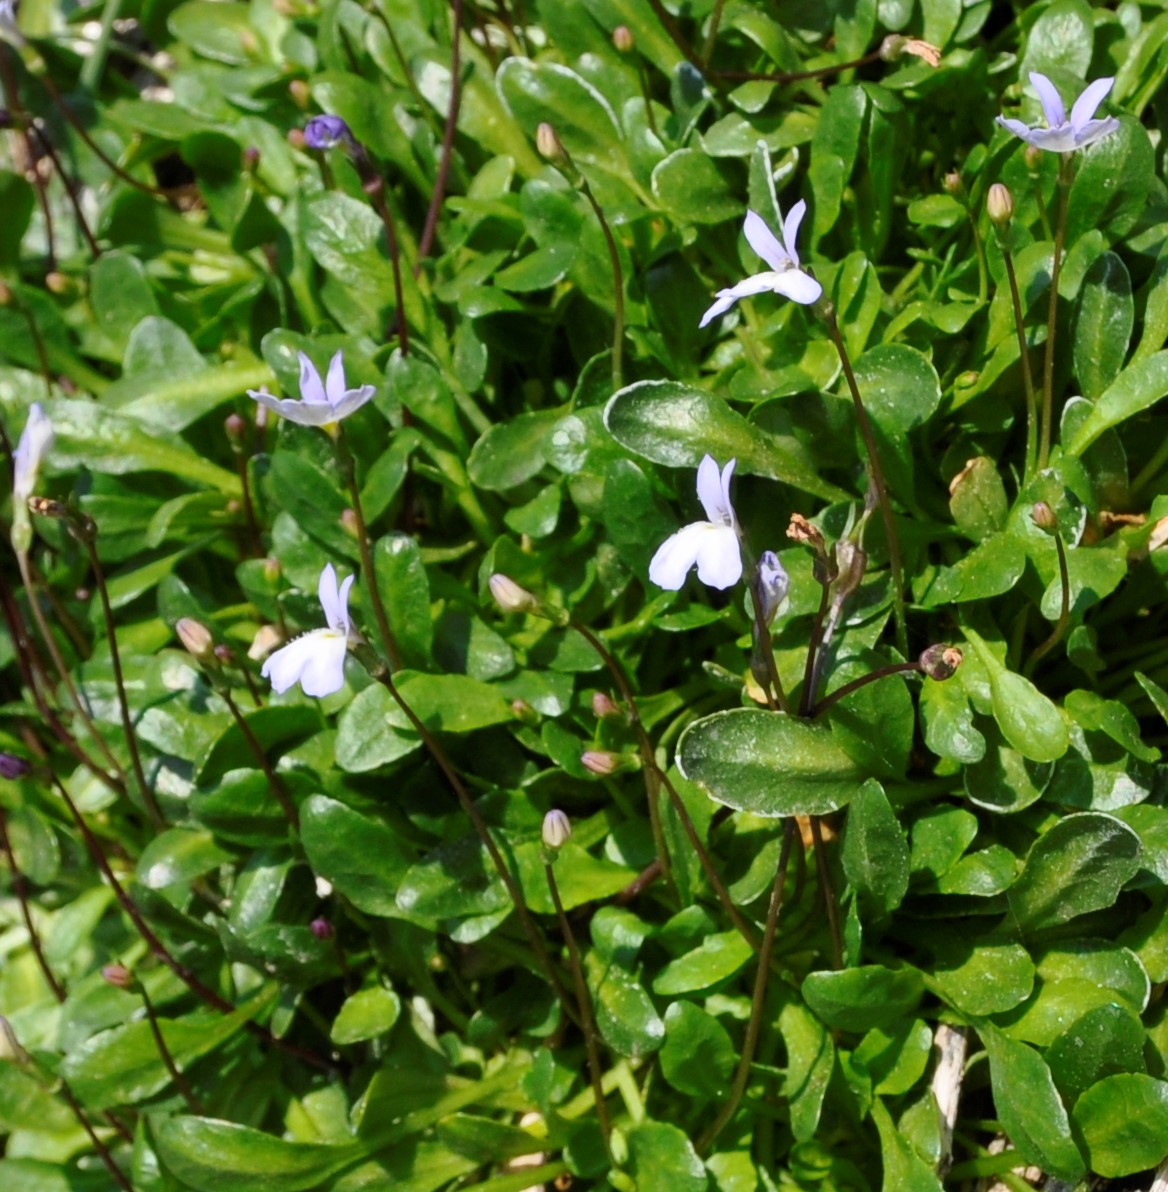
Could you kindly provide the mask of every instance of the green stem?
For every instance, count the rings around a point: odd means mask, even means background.
[[[232,697],[228,689],[223,685],[216,688],[217,694],[224,700],[248,746],[264,774],[270,790],[277,800],[289,824],[294,832],[299,832],[299,821],[298,812],[283,781],[273,768],[261,744]]]
[[[809,717],[816,698],[816,686],[815,677],[819,672],[817,661],[820,650],[823,646],[823,628],[830,601],[830,581],[822,578],[820,602],[813,623],[806,656],[803,683],[800,704],[800,716]]]
[[[725,4],[725,0],[716,0],[715,5],[710,17],[707,32],[700,59],[703,70],[707,68],[714,49]]]
[[[363,513],[359,488],[356,477],[354,460],[348,448],[342,425],[337,427],[336,444],[338,463],[349,492],[356,522],[357,537],[363,572],[379,633],[391,670],[395,671],[401,669],[401,655],[390,625],[387,612],[379,590],[367,528]]]
[[[139,981],[137,989],[142,998],[153,1038],[161,1058],[177,1089],[190,1110],[193,1114],[202,1115],[204,1111],[185,1077],[177,1066],[161,1031],[153,1004],[144,986]]]
[[[590,204],[601,226],[610,259],[614,285],[614,320],[612,377],[615,392],[623,387],[623,369],[622,362],[625,314],[623,273],[617,245],[607,220],[586,179],[580,174],[580,185],[582,192]]]
[[[831,936],[834,966],[836,970],[843,969],[842,941],[838,917],[838,908],[827,862],[826,845],[822,831],[821,817],[812,815],[809,820],[814,846],[817,869]]]
[[[988,274],[985,249],[976,218],[972,210],[966,208],[973,236],[978,277],[978,299],[979,305],[985,303],[988,295]]]
[[[97,524],[87,518],[78,535],[86,551],[98,590],[118,698],[120,715],[133,770],[145,807],[155,829],[162,830],[166,825],[153,790],[147,780],[137,740],[123,674],[112,607],[105,578],[96,547]]]
[[[830,707],[868,684],[893,675],[912,672],[918,672],[922,670],[919,660],[908,662],[892,664],[876,669],[841,686],[816,704],[810,714],[813,719],[818,717]]]
[[[66,999],[66,992],[49,965],[42,944],[40,936],[32,916],[28,895],[28,880],[18,865],[7,829],[7,821],[4,809],[0,806],[0,849],[8,865],[11,886],[20,906],[22,917],[33,953],[39,968],[56,1000],[62,1004]]]
[[[1027,412],[1027,441],[1024,474],[1024,485],[1031,478],[1036,464],[1038,445],[1038,406],[1030,364],[1029,352],[1024,325],[1024,314],[1012,255],[1004,233],[1001,238],[1001,246],[1010,289],[1020,357]]]
[[[1042,420],[1038,462],[1038,470],[1044,469],[1048,465],[1053,431],[1053,398],[1058,292],[1066,230],[1069,191],[1072,171],[1070,154],[1060,154],[1058,181],[1058,211],[1048,309],[1043,381]]]
[[[836,347],[853,401],[858,424],[868,457],[870,479],[879,505],[886,534],[892,582],[898,646],[902,654],[908,654],[906,615],[903,590],[903,579],[900,546],[889,496],[877,448],[873,427],[863,403],[845,343],[839,328],[834,309],[830,309],[826,319],[830,335]]]
[[[1027,677],[1032,674],[1037,663],[1051,651],[1062,639],[1068,627],[1070,616],[1070,582],[1066,553],[1060,532],[1056,529],[1054,536],[1059,568],[1061,589],[1060,613],[1053,630],[1048,638],[1034,649],[1027,662],[1025,673]]]
[[[637,703],[624,670],[603,643],[591,630],[572,620],[569,625],[589,643],[605,665],[617,686],[628,709],[631,723],[637,736],[644,770],[653,772],[666,791],[691,846],[694,850],[713,891],[735,927],[752,948],[759,949],[759,938],[756,931],[735,905],[679,793],[666,772],[657,762],[655,751],[641,720]],[[659,854],[663,874],[667,864]]]
[[[696,1148],[699,1154],[705,1154],[738,1108],[746,1089],[761,1029],[770,969],[770,961],[783,900],[788,864],[795,832],[795,820],[789,816],[785,822],[783,842],[770,900],[759,957],[751,1005],[751,1012],[741,1054],[729,1096],[712,1124],[699,1140]]]
[[[592,1012],[591,1002],[575,937],[562,903],[552,864],[545,860],[545,874],[562,935],[568,948],[582,1030],[585,1038],[590,1076],[596,1103],[597,1114],[609,1160],[613,1162],[610,1143],[611,1125],[604,1093],[596,1027]]]

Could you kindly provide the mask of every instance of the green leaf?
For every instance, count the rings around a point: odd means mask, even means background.
[[[301,806],[301,841],[314,872],[328,881],[360,910],[372,915],[397,917],[398,912],[396,899],[398,883],[414,859],[400,838],[381,818],[361,813],[336,800],[320,795],[313,795]]]
[[[586,959],[588,978],[594,1001],[597,1025],[604,1039],[617,1054],[635,1059],[650,1054],[663,1046],[665,1027],[643,985],[627,970],[617,963],[607,963],[594,953],[589,953]]]
[[[1083,1093],[1075,1107],[1074,1118],[1084,1138],[1092,1170],[1102,1176],[1111,1178],[1129,1175],[1155,1167],[1168,1153],[1168,1082],[1138,1073],[1114,1075],[1104,1078]]]
[[[388,691],[380,684],[372,684],[358,694],[339,716],[336,744],[336,763],[347,773],[365,773],[395,761],[421,748],[421,741],[412,730],[398,730],[395,726],[400,712]]]
[[[682,148],[669,155],[653,169],[651,184],[653,193],[665,210],[682,223],[718,223],[740,217],[744,211],[744,205],[731,191],[722,173],[706,153],[692,148]]]
[[[333,1023],[330,1034],[331,1042],[340,1045],[351,1044],[375,1038],[391,1030],[397,1021],[401,1011],[401,999],[391,990],[379,987],[358,991],[347,998]]]
[[[823,970],[810,973],[803,981],[802,992],[808,1006],[828,1027],[860,1032],[897,1026],[917,1006],[924,991],[920,973],[909,968],[895,970],[879,965],[867,965],[838,971]]]
[[[431,662],[433,633],[430,605],[430,587],[419,544],[413,536],[395,532],[378,539],[374,547],[374,571],[392,633],[402,655],[404,665],[425,666]]]
[[[1123,1072],[1140,1073],[1144,1070],[1143,1049],[1147,1034],[1137,1014],[1125,1006],[1110,1004],[1095,1007],[1073,1022],[1047,1049],[1046,1058],[1054,1080],[1066,1102],[1072,1106],[1083,1091],[1103,1078]]]
[[[678,765],[684,776],[704,790],[715,801],[729,807],[771,817],[805,814],[823,815],[842,807],[854,796],[862,776],[852,760],[833,739],[830,731],[824,726],[757,709],[736,709],[713,714],[689,725],[678,743]]]
[[[734,456],[739,473],[760,475],[787,483],[803,491],[829,499],[843,495],[840,489],[820,479],[809,452],[792,437],[770,434],[752,425],[718,397],[677,381],[641,381],[625,387],[611,398],[604,409],[604,423],[617,442],[630,451],[656,463],[675,468],[696,467],[707,452],[723,462]]]
[[[653,992],[662,996],[671,996],[705,990],[726,981],[743,968],[753,955],[753,949],[736,930],[706,936],[699,947],[668,963],[653,981]]]
[[[966,627],[964,633],[988,674],[994,716],[1006,740],[1026,758],[1037,762],[1055,761],[1067,751],[1070,741],[1068,728],[1057,707],[1027,679],[1007,669],[976,632]]]
[[[241,491],[238,476],[209,461],[177,438],[162,435],[142,425],[124,413],[107,409],[91,401],[57,399],[42,403],[51,420],[57,437],[51,459],[57,468],[86,467],[94,471],[114,475],[144,472],[167,474],[200,486],[217,489],[227,497],[238,497]],[[8,398],[0,394],[8,417],[13,417]]]
[[[1026,79],[1033,70],[1050,76],[1064,74],[1082,77],[1086,75],[1091,62],[1094,28],[1091,7],[1086,0],[1055,0],[1039,16],[1031,28],[1027,39],[1026,50],[1019,68],[1019,78]]]
[[[718,1020],[691,1002],[678,1000],[669,1006],[664,1018],[666,1037],[659,1054],[662,1074],[667,1082],[678,1091],[703,1100],[719,1100],[728,1096],[731,1077],[736,1065],[736,1052],[728,1033]]]
[[[629,1172],[636,1181],[637,1192],[704,1192],[708,1185],[708,1175],[689,1138],[677,1127],[664,1123],[646,1120],[634,1125],[626,1134],[629,1150]]]
[[[866,900],[885,912],[893,911],[904,898],[909,882],[909,850],[905,835],[882,787],[870,779],[858,791],[849,805],[841,858],[849,882]]]
[[[1136,832],[1114,816],[1091,812],[1066,816],[1054,824],[1032,847],[1022,872],[1008,894],[1014,919],[1023,932],[1058,925],[1079,915],[1112,905],[1121,888],[1140,870],[1141,841]]]
[[[559,411],[538,411],[524,414],[490,426],[474,445],[467,464],[468,474],[475,486],[492,491],[503,491],[517,487],[536,476],[547,463],[546,444],[560,416]]]
[[[883,1188],[888,1192],[942,1192],[943,1185],[930,1167],[915,1150],[910,1142],[895,1125],[883,1103],[877,1098],[872,1104],[871,1113],[880,1137],[883,1168]]]
[[[236,1192],[303,1192],[316,1187],[365,1154],[360,1143],[336,1146],[288,1141],[233,1122],[193,1116],[179,1116],[162,1120],[155,1134],[158,1153],[168,1171],[197,1192],[221,1192],[226,1183]]]
[[[1034,986],[1035,966],[1025,949],[1016,944],[994,944],[981,942],[975,947],[962,948],[959,955],[942,954],[936,967],[924,975],[925,985],[962,1014],[978,1017],[1005,1012],[1019,1005],[1029,997]]]
[[[1044,1060],[1032,1047],[1012,1040],[988,1023],[978,1028],[989,1055],[995,1109],[1002,1126],[1022,1157],[1060,1179],[1074,1184],[1087,1172],[1081,1155],[1072,1137],[1067,1112]]]
[[[64,1057],[60,1072],[83,1105],[95,1110],[145,1099],[169,1086],[173,1080],[161,1057],[150,1023],[143,1019],[96,1034]],[[225,1042],[274,1003],[278,989],[273,985],[230,1014],[204,1010],[177,1021],[159,1017],[158,1026],[172,1059],[180,1071]]]
[[[636,870],[604,858],[597,858],[571,839],[558,850],[554,870],[558,890],[565,910],[608,898],[618,893],[636,878]],[[514,863],[527,905],[537,913],[555,914],[555,905],[551,898],[545,871],[543,848],[541,842],[529,841],[513,849]]]
[[[1107,429],[1119,425],[1147,409],[1168,394],[1168,351],[1160,351],[1130,364],[1100,396],[1066,448],[1069,454],[1079,456]]]
[[[1009,505],[1004,485],[995,462],[986,456],[977,456],[967,461],[963,469],[950,483],[949,507],[955,523],[964,534],[976,541],[980,541],[1005,528]]]
[[[787,1069],[782,1088],[783,1095],[789,1100],[792,1132],[797,1141],[806,1142],[817,1133],[823,1102],[835,1067],[835,1048],[830,1034],[816,1017],[801,1003],[793,1001],[784,1005],[779,1018],[779,1027],[787,1052]]]
[[[873,1029],[866,1034],[852,1054],[853,1063],[863,1068],[871,1079],[874,1092],[887,1095],[898,1095],[909,1091],[925,1073],[933,1048],[933,1032],[923,1019],[911,1019],[888,1031]]]
[[[925,608],[935,608],[950,604],[987,598],[1009,592],[1021,577],[1025,569],[1027,558],[1024,547],[1012,533],[1000,532],[992,534],[954,565],[940,570],[922,595],[921,602]]]
[[[1105,252],[1093,262],[1084,279],[1077,298],[1072,336],[1074,368],[1084,396],[1092,400],[1100,397],[1116,379],[1122,369],[1134,323],[1134,307],[1130,276],[1121,258],[1111,252]]]
[[[595,165],[615,174],[631,178],[623,137],[615,112],[598,90],[568,67],[552,62],[535,62],[527,58],[508,57],[496,73],[496,86],[501,97],[524,132],[533,139],[540,122],[550,122],[577,165]]]

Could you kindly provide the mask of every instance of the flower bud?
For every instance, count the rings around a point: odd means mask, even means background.
[[[1046,501],[1039,501],[1034,504],[1031,511],[1031,519],[1034,525],[1045,532],[1052,533],[1058,530],[1058,519],[1052,507]]]
[[[221,664],[229,666],[235,664],[235,652],[225,643],[219,643],[214,646],[212,652],[215,659]]]
[[[201,661],[209,661],[214,652],[214,641],[211,633],[204,625],[192,618],[184,617],[175,624],[175,631],[183,647],[195,658]]]
[[[846,596],[859,587],[865,573],[867,562],[867,554],[858,544],[848,539],[840,539],[835,545],[835,557],[837,566],[840,596]]]
[[[511,701],[510,706],[511,711],[517,720],[526,725],[533,726],[539,723],[540,717],[536,709],[527,701],[521,698],[516,698]]]
[[[261,661],[284,640],[284,636],[277,625],[265,625],[258,630],[248,651],[248,658],[254,661]]]
[[[17,755],[5,752],[0,752],[0,777],[10,780],[15,780],[25,776],[31,771],[31,765],[27,760]]]
[[[547,160],[553,163],[560,163],[566,159],[565,152],[553,125],[547,122],[542,122],[537,126],[536,137],[536,144],[538,152]]]
[[[1030,172],[1034,173],[1038,171],[1043,154],[1042,150],[1034,145],[1028,144],[1023,152],[1023,159],[1025,164]]]
[[[490,576],[488,583],[491,594],[501,611],[505,613],[522,613],[535,611],[538,603],[535,596],[507,576],[500,573],[496,573]]]
[[[963,660],[963,653],[958,647],[942,644],[935,644],[930,646],[920,654],[918,662],[922,672],[928,677],[938,681],[944,681],[952,677]]]
[[[987,214],[992,224],[996,227],[1002,228],[1009,224],[1014,214],[1014,205],[1011,193],[1005,185],[999,182],[990,186],[987,196]]]
[[[571,823],[567,815],[562,810],[552,809],[545,815],[542,825],[542,843],[547,849],[558,850],[567,842],[572,833]]]
[[[933,67],[939,66],[942,54],[938,47],[922,39],[909,37],[898,34],[890,34],[884,38],[878,54],[883,61],[894,62],[906,54],[920,58]]]
[[[295,150],[303,151],[306,147],[306,142],[303,130],[296,128],[291,128],[286,135],[286,140],[289,146]]]
[[[335,935],[335,929],[329,920],[323,917],[317,917],[311,921],[309,927],[312,934],[317,940],[324,941],[333,939]]]
[[[261,158],[261,152],[257,146],[252,145],[245,148],[242,157],[242,161],[243,169],[249,173],[253,173],[259,165]]]
[[[115,963],[102,967],[101,972],[102,978],[109,984],[119,989],[128,990],[135,984],[133,975],[129,969],[120,963]]]
[[[307,123],[304,130],[305,143],[311,150],[327,150],[339,144],[354,146],[356,142],[346,122],[339,116],[326,114],[312,117]]]
[[[345,508],[340,515],[339,522],[341,529],[354,539],[359,538],[359,525],[355,509],[350,508]]]
[[[70,292],[73,288],[73,283],[67,275],[55,270],[46,274],[44,281],[47,289],[55,295],[62,296]]]
[[[758,561],[755,574],[755,595],[759,612],[764,623],[770,626],[789,590],[789,576],[778,557],[773,551],[764,551]]]
[[[942,181],[942,187],[945,192],[951,196],[957,196],[962,192],[963,186],[960,174],[956,171],[951,171],[946,173]]]
[[[592,773],[602,777],[606,777],[611,775],[621,768],[623,760],[619,754],[604,750],[587,750],[580,757],[581,764]]]
[[[592,711],[597,718],[602,720],[619,717],[623,714],[617,705],[607,693],[600,691],[595,691],[591,698]]]
[[[242,440],[247,428],[247,424],[244,418],[237,413],[231,413],[224,421],[224,430],[229,440],[234,444],[239,444]]]
[[[614,30],[612,34],[612,44],[620,53],[627,53],[633,49],[635,44],[634,35],[627,25],[619,25]]]
[[[263,575],[266,582],[274,585],[280,578],[282,569],[279,560],[273,556],[268,556],[264,559],[263,568]]]

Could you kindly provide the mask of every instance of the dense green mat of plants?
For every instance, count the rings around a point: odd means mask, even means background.
[[[0,3],[0,407],[12,489],[0,590],[0,1186],[7,1192],[422,1192],[613,1186],[621,1192],[1141,1188],[1168,1156],[1168,813],[1162,749],[1168,737],[1168,195],[1164,181],[1168,17],[1161,4],[958,0],[217,0]]]

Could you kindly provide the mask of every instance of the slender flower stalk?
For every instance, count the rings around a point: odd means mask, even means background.
[[[461,66],[461,40],[463,0],[452,0],[452,35],[450,72],[451,84],[442,142],[442,153],[419,244],[414,270],[415,279],[421,274],[423,260],[429,255],[434,242],[439,214],[445,194],[453,156],[453,146],[460,106],[462,89]]]
[[[772,889],[758,960],[758,966],[752,997],[750,1018],[730,1093],[713,1122],[696,1144],[699,1154],[705,1154],[737,1110],[745,1093],[761,1030],[771,964],[771,959],[783,898],[790,855],[796,832],[794,819],[789,817],[784,821],[783,838],[779,861]]]
[[[1059,284],[1066,233],[1069,191],[1073,175],[1073,159],[1068,153],[1059,158],[1058,183],[1058,208],[1048,307],[1043,379],[1042,416],[1037,468],[1042,471],[1048,464],[1053,431],[1053,396]]]
[[[825,317],[830,336],[836,347],[854,405],[858,424],[868,457],[869,477],[882,518],[886,535],[892,583],[898,646],[903,655],[908,652],[904,585],[900,546],[890,499],[881,464],[872,424],[863,403],[847,349],[839,327],[834,308],[828,305]]]
[[[135,987],[142,999],[153,1038],[161,1058],[176,1088],[193,1114],[202,1115],[204,1111],[186,1078],[177,1065],[162,1033],[155,1009],[146,989],[141,983],[135,982]]]
[[[834,968],[838,970],[843,968],[843,958],[842,939],[838,913],[838,906],[829,868],[822,826],[822,816],[811,815],[809,819],[815,854],[818,875],[830,932]]]
[[[1037,646],[1028,659],[1025,670],[1027,677],[1032,674],[1035,667],[1062,639],[1069,625],[1070,617],[1070,593],[1071,589],[1066,551],[1056,515],[1046,502],[1039,502],[1035,506],[1031,516],[1036,525],[1050,534],[1054,539],[1057,555],[1061,588],[1059,616],[1049,637]]]
[[[20,906],[22,918],[29,938],[29,942],[38,966],[53,995],[60,1004],[66,1000],[66,992],[49,965],[43,947],[39,932],[32,916],[28,893],[28,880],[19,866],[7,829],[7,815],[0,805],[0,848],[8,867],[12,890]]]
[[[604,1092],[597,1031],[590,996],[576,939],[564,907],[554,872],[556,854],[571,832],[563,813],[552,811],[545,817],[543,834],[545,876],[561,932],[568,950],[581,1026],[586,1046],[590,1079],[594,1094],[598,1119],[610,1163],[612,1159],[610,1138],[611,1124]]]
[[[148,782],[140,752],[125,684],[112,607],[103,570],[96,547],[97,525],[88,515],[81,514],[69,519],[68,523],[71,531],[84,547],[98,591],[118,699],[119,711],[134,774],[148,815],[156,830],[164,829],[165,822],[154,791]]]

